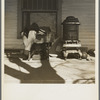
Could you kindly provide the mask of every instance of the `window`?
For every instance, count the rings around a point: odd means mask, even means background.
[[[22,10],[25,10],[23,11],[28,10],[32,11],[35,10],[39,11],[42,10],[46,10],[44,11],[53,10],[57,10],[57,0],[22,0]]]
[[[36,13],[41,16],[42,15],[44,14],[45,15],[44,13],[50,13],[47,15],[51,14],[51,16],[52,16],[54,17],[55,15],[55,20],[53,21],[52,19],[52,23],[55,23],[55,28],[57,34],[57,30],[61,29],[57,26],[58,22],[60,25],[60,19],[58,19],[62,17],[60,17],[61,15],[61,13],[59,13],[59,4],[61,4],[61,2],[59,3],[57,2],[62,0],[18,0],[18,33],[17,38],[21,38],[20,33],[22,29],[26,26],[27,26],[31,24],[31,20],[33,19],[32,16],[33,15],[35,14],[36,17]],[[44,17],[45,19],[45,16],[42,16],[42,18]],[[39,25],[41,24],[42,26],[42,23],[39,23]],[[43,21],[44,20],[40,21],[43,22]],[[53,26],[54,28],[54,25],[52,25]]]

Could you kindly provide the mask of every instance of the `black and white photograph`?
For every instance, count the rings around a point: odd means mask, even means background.
[[[96,32],[95,25],[96,27],[95,17],[96,19],[95,4],[96,0],[5,0],[4,5],[4,14],[4,51],[4,83],[31,84],[87,84],[95,84],[96,80],[96,70],[95,70],[97,66],[95,66],[96,56]]]
[[[1,66],[1,91],[2,89],[1,98],[3,100],[98,100],[99,68],[98,64],[99,64],[98,42],[99,38],[98,25],[98,10],[99,12],[98,6],[99,0],[1,0]]]

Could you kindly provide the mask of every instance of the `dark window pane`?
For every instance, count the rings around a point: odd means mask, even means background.
[[[42,0],[38,0],[38,9],[42,9],[43,3],[43,1]]]
[[[27,9],[27,0],[23,0],[23,9]]]
[[[54,6],[54,2],[53,4],[54,0],[51,0],[51,10],[52,10]]]
[[[48,0],[43,0],[43,9],[46,10],[48,9]]]
[[[51,0],[48,0],[48,10],[52,9],[51,8]]]
[[[53,4],[51,5],[53,5],[52,9],[55,10],[57,9],[57,0],[53,0]]]
[[[51,0],[51,10],[56,10],[56,0]]]
[[[28,0],[28,9],[32,9],[32,0]]]
[[[25,10],[29,9],[30,10],[56,10],[57,8],[57,0],[22,0],[22,8]]]
[[[37,5],[38,1],[39,0],[33,0],[33,10],[37,10],[38,4]]]
[[[23,13],[23,20],[22,18],[23,22],[23,28],[26,27],[28,27],[30,24],[30,14],[28,13]]]
[[[21,0],[21,7],[23,10],[23,0]]]

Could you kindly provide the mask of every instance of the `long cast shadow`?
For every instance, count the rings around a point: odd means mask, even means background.
[[[21,67],[27,70],[28,72],[29,70],[29,74],[25,73],[9,67],[8,65],[5,65],[5,74],[7,74],[20,80],[21,83],[65,83],[64,79],[63,79],[59,76],[56,74],[56,72],[51,66],[49,62],[49,60],[41,60],[42,66],[39,68],[34,68],[23,62],[17,57],[18,58],[9,57],[9,61],[16,64]]]

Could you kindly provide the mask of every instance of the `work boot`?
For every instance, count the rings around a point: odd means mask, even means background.
[[[28,60],[29,52],[28,50],[24,50],[23,60]]]

